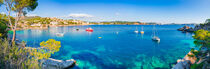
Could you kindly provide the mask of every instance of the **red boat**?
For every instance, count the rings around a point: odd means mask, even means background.
[[[86,31],[89,32],[93,32],[93,29],[91,28],[87,28]]]

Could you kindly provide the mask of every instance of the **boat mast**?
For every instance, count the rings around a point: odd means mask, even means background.
[[[142,27],[142,32],[143,30],[143,25]]]
[[[155,25],[153,25],[153,36],[155,36]]]
[[[136,30],[134,31],[137,31],[137,27],[136,25]]]

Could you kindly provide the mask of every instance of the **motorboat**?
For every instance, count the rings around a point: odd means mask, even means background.
[[[76,31],[79,31],[79,28],[77,28]]]
[[[93,32],[93,29],[91,28],[87,28],[86,31],[89,32]]]

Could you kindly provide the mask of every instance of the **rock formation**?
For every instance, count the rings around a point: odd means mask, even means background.
[[[178,58],[177,63],[172,69],[190,69],[190,65],[195,63],[197,59],[195,56],[193,57],[187,56],[189,55],[195,55],[193,53],[189,52],[183,59],[179,59]]]
[[[42,60],[43,64],[42,68],[45,69],[62,69],[69,68],[75,65],[76,61],[74,59],[66,60],[67,61],[60,60],[49,58],[50,59]]]

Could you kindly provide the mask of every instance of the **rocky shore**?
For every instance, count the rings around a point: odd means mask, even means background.
[[[76,60],[72,59],[66,60],[65,61],[51,58],[47,58],[49,59],[43,59],[41,60],[42,64],[42,69],[66,69],[71,68],[76,64]],[[25,49],[39,49],[39,48],[25,47]]]
[[[53,58],[49,58],[45,60],[42,60],[43,63],[42,66],[43,69],[67,69],[73,67],[76,63],[77,62],[73,59],[67,60],[66,61],[54,59]]]
[[[188,26],[185,26],[176,30],[180,31],[187,32],[192,32],[202,29],[210,31],[210,23],[205,23],[207,24],[201,24],[197,25],[193,28]]]
[[[178,58],[177,63],[172,69],[190,69],[190,65],[195,63],[197,59],[194,55],[194,57],[187,56],[189,55],[193,55],[193,53],[189,52],[183,59],[179,59]]]

